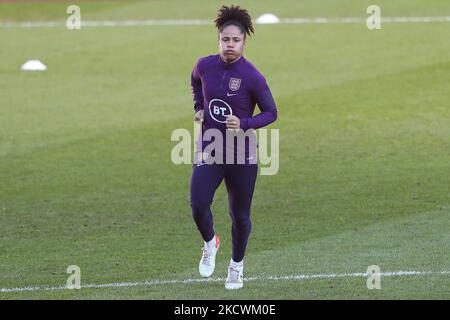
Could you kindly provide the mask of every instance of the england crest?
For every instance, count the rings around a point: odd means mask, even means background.
[[[235,78],[230,78],[229,84],[229,88],[231,91],[235,91],[239,90],[241,83],[241,79]]]

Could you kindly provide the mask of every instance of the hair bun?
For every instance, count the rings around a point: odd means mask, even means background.
[[[225,27],[229,25],[233,24],[233,22],[238,22],[238,26],[244,28],[244,32],[250,36],[254,31],[251,17],[248,13],[247,10],[243,9],[238,6],[231,5],[231,8],[224,5],[219,9],[217,18],[214,21],[219,32]]]

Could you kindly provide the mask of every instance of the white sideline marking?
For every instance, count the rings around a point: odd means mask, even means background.
[[[213,24],[212,20],[190,19],[152,19],[148,20],[115,20],[95,21],[81,20],[81,27],[118,27],[141,26],[175,26],[198,25],[211,25]],[[317,17],[315,18],[288,18],[280,19],[280,24],[349,24],[366,23],[367,18],[357,18],[353,17],[341,18],[331,18]],[[443,22],[450,22],[450,16],[433,16],[429,17],[381,17],[381,23],[420,23]],[[65,22],[51,21],[39,21],[37,22],[15,22],[17,23],[0,22],[0,28],[44,28],[65,27]]]
[[[126,282],[103,284],[93,284],[81,285],[81,289],[94,288],[117,288],[124,287],[151,286],[177,284],[190,284],[210,282],[224,282],[226,278],[210,278],[206,279],[189,279],[157,280],[149,280],[137,282]],[[373,274],[364,273],[322,274],[310,274],[288,275],[282,276],[273,275],[259,276],[244,278],[245,282],[259,281],[263,280],[284,281],[295,281],[317,279],[350,278],[348,277],[368,277]],[[441,271],[437,272],[431,271],[395,271],[393,272],[381,272],[379,276],[387,277],[429,275],[446,275],[450,274],[450,271]],[[64,286],[44,286],[40,287],[37,286],[33,287],[11,288],[1,288],[0,293],[6,293],[23,292],[30,291],[42,291],[71,290]]]

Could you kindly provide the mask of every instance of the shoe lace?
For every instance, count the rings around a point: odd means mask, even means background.
[[[228,274],[227,281],[230,282],[237,282],[239,280],[240,272],[236,267],[230,266],[229,266],[228,270]]]
[[[203,252],[202,259],[202,264],[208,265],[212,264],[210,262],[211,260],[212,252],[206,245],[202,248]]]

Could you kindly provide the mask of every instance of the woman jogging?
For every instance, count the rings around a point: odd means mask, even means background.
[[[232,221],[232,254],[225,283],[225,289],[240,289],[243,285],[243,261],[251,228],[250,213],[252,198],[257,175],[256,151],[252,148],[252,135],[248,134],[275,121],[277,117],[277,107],[264,77],[243,55],[247,36],[254,32],[251,18],[247,11],[237,6],[222,6],[215,21],[218,32],[219,54],[203,57],[198,60],[191,74],[191,83],[194,102],[195,116],[194,120],[201,123],[203,136],[200,137],[201,162],[193,165],[190,189],[190,201],[193,218],[204,241],[203,254],[199,264],[199,272],[202,277],[210,277],[214,272],[216,255],[220,245],[220,240],[214,230],[211,206],[215,192],[223,180],[225,180],[229,203],[229,211]],[[234,146],[230,149],[228,145],[222,148],[209,148],[208,144],[228,141],[225,137],[228,133],[243,134],[250,140],[250,146],[246,145],[240,149]],[[208,130],[215,133],[213,139],[206,139]],[[257,104],[261,112],[255,116],[252,115]],[[222,133],[223,140],[217,137],[217,133]],[[244,155],[245,159],[240,156],[239,151]]]

